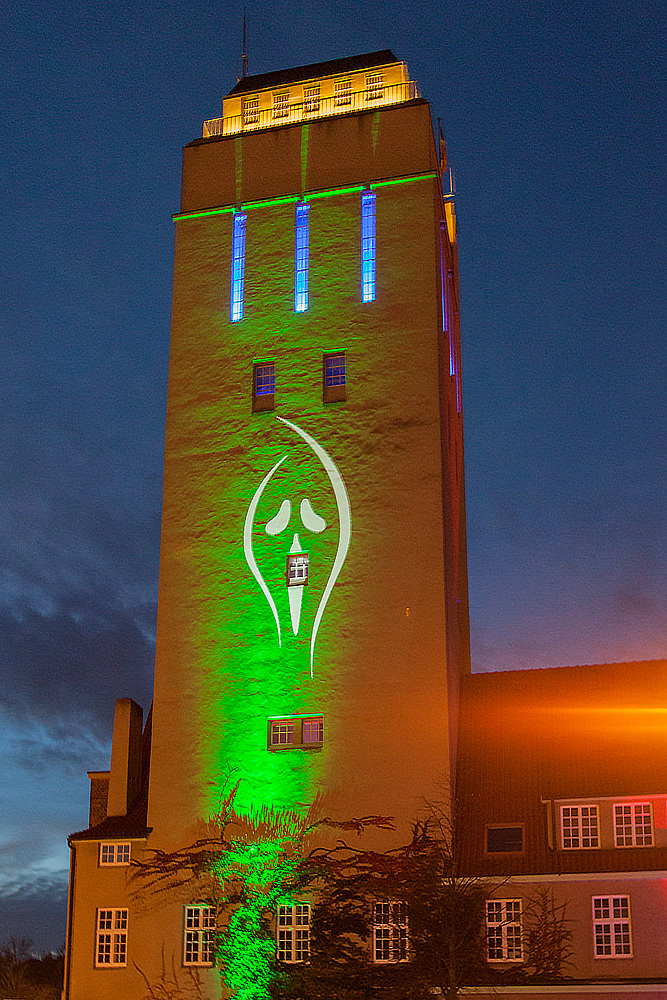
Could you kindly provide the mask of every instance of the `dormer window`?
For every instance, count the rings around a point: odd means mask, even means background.
[[[273,119],[284,119],[288,117],[289,113],[289,91],[286,91],[273,94]]]
[[[244,127],[258,124],[259,120],[259,97],[251,97],[243,101],[243,123]]]
[[[352,86],[351,79],[335,81],[334,86],[334,107],[350,106],[352,102]]]
[[[366,76],[366,103],[373,103],[382,99],[384,90],[383,83],[383,75],[380,73]]]

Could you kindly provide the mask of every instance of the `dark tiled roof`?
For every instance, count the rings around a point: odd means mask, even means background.
[[[481,874],[667,869],[667,848],[639,848],[559,852],[549,849],[547,841],[547,802],[559,799],[586,799],[667,793],[667,660],[472,675],[463,680],[457,792],[458,826],[465,866]],[[484,857],[484,825],[525,823],[525,854]]]
[[[238,81],[236,85],[226,96],[232,96],[271,87],[281,86],[305,80],[395,63],[400,61],[390,49],[340,59],[311,64],[275,72],[250,76]]]

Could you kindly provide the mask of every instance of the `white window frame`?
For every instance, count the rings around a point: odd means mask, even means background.
[[[260,114],[259,111],[259,100],[258,95],[244,99],[243,104],[243,126],[249,126],[259,123]]]
[[[384,79],[382,73],[374,73],[366,75],[365,86],[365,98],[367,103],[372,103],[383,99],[384,93]]]
[[[569,805],[561,807],[561,842],[563,850],[596,849],[600,847],[599,832],[599,811],[597,805]]]
[[[215,909],[207,904],[186,904],[184,908],[183,941],[183,966],[211,967],[214,963],[214,933],[216,928]]]
[[[614,823],[614,840],[616,848],[635,847],[654,847],[654,834],[653,811],[651,802],[633,802],[631,803],[618,803],[613,805]]]
[[[297,749],[320,748],[324,741],[324,715],[310,715],[306,716],[278,717],[268,720],[268,749],[274,751]]]
[[[522,899],[487,899],[486,904],[486,927],[487,961],[491,963],[518,963],[524,961],[523,946]]]
[[[310,953],[310,924],[311,908],[309,903],[297,903],[297,904],[278,907],[276,925],[276,944],[278,960],[287,964],[300,964],[308,962]]]
[[[403,901],[386,900],[373,903],[373,912],[372,959],[374,964],[397,964],[409,961],[409,937],[407,904]]]
[[[309,568],[309,556],[307,552],[300,552],[296,553],[288,553],[287,560],[286,578],[288,587],[299,586],[305,586],[308,584]]]
[[[621,895],[615,896],[592,896],[593,936],[593,949],[595,959],[624,959],[633,957],[630,895]]]
[[[320,108],[320,85],[318,84],[304,87],[304,93],[303,110],[305,115],[319,114]]]
[[[95,968],[127,967],[127,950],[128,908],[98,908],[96,914],[95,961]]]
[[[131,857],[131,847],[130,842],[100,842],[99,861],[99,865],[104,867],[119,866],[129,866]]]

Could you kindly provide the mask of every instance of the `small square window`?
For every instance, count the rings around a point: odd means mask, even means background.
[[[286,578],[288,587],[297,586],[305,586],[308,582],[308,573],[309,559],[307,553],[289,553],[287,557],[287,569]]]
[[[258,412],[271,410],[275,409],[275,362],[256,362],[253,367],[253,411]]]
[[[486,853],[517,853],[523,851],[523,825],[518,825],[496,826],[491,826],[487,827],[486,836]]]
[[[323,359],[323,402],[327,403],[331,402],[342,401],[346,399],[346,357],[345,352],[338,352],[334,354],[324,354]]]
[[[125,866],[130,864],[130,842],[118,843],[111,842],[109,843],[100,843],[100,849],[99,862],[100,866]]]

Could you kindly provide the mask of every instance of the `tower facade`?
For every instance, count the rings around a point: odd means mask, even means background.
[[[444,146],[436,151],[429,109],[400,60],[388,51],[241,80],[224,100],[222,118],[204,124],[204,136],[184,148],[181,210],[175,217],[175,250],[154,702],[143,735],[139,707],[124,701],[117,706],[111,774],[92,774],[90,828],[72,838],[67,998],[141,997],[165,966],[194,971],[212,997],[221,990],[204,944],[205,908],[186,886],[168,897],[140,898],[126,863],[194,843],[234,788],[234,810],[249,820],[286,813],[350,819],[370,815],[393,817],[394,830],[373,832],[373,845],[382,850],[405,843],[425,801],[447,802],[454,765],[459,677],[469,669],[456,228],[451,196],[443,193]]]

